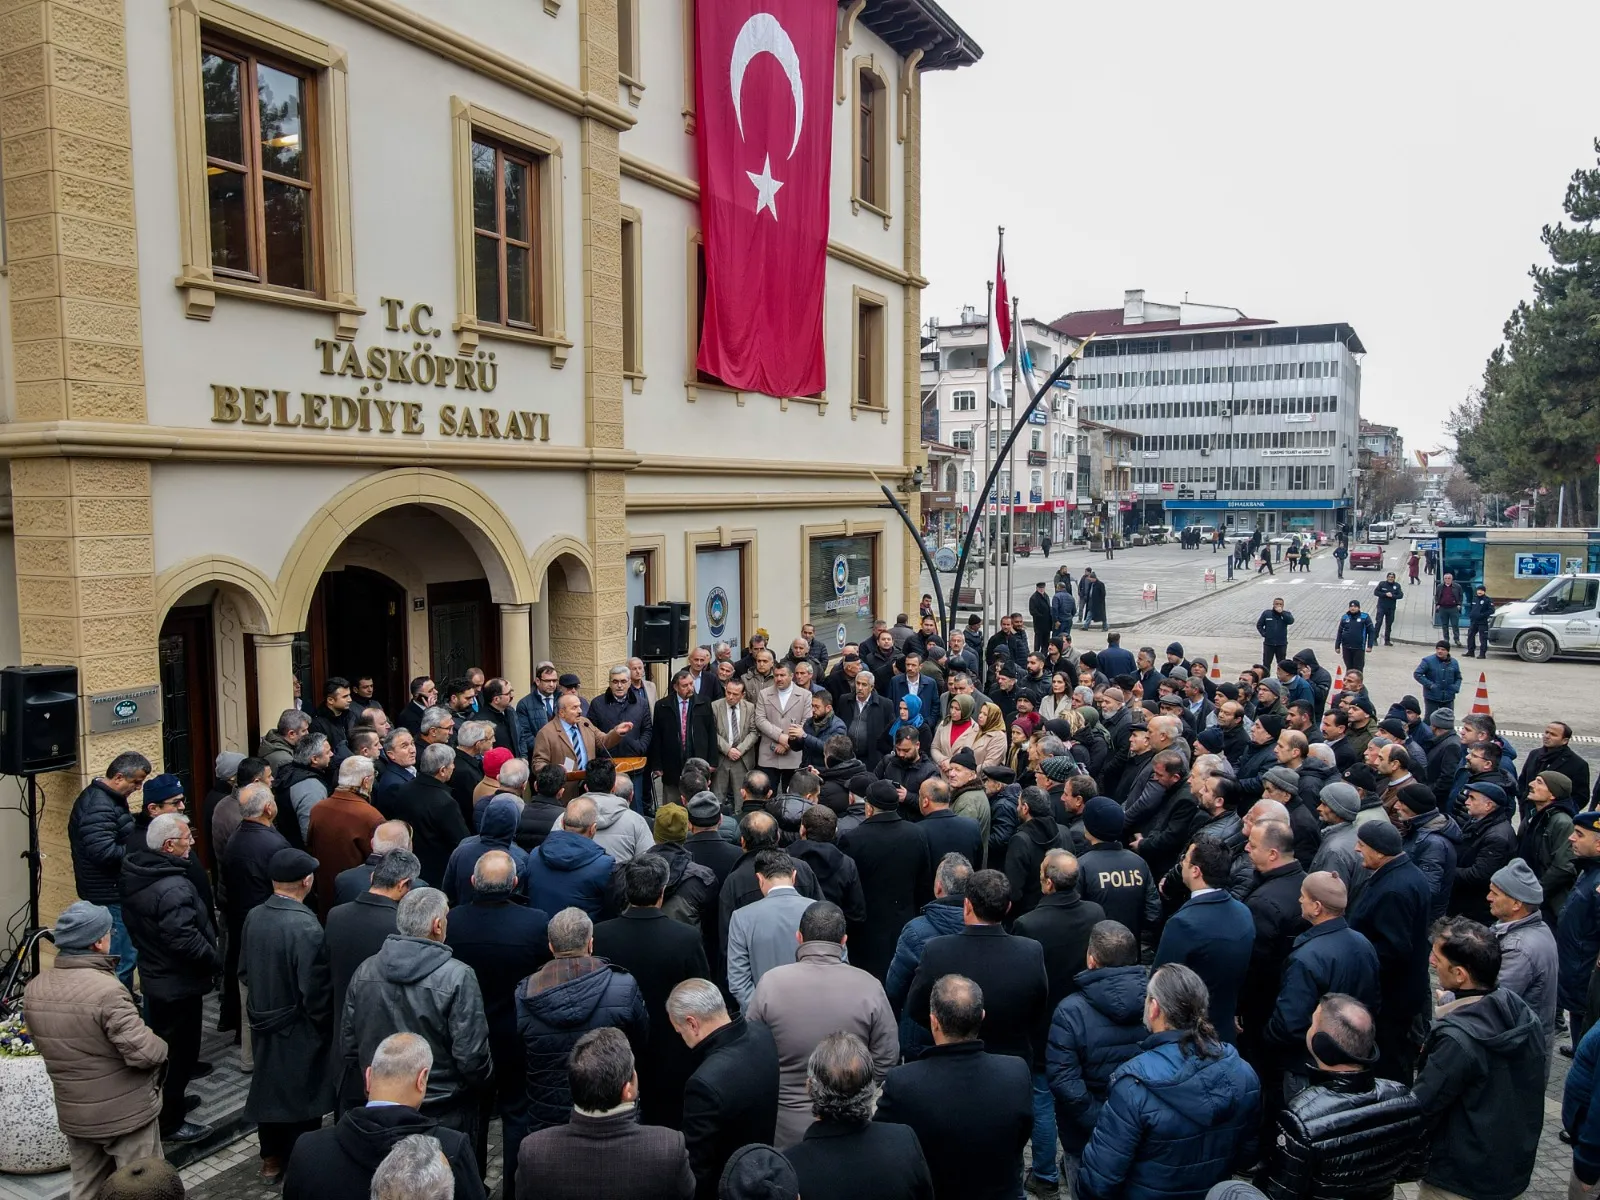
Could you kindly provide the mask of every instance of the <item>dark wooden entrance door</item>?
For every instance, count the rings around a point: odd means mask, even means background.
[[[188,814],[203,860],[210,864],[210,852],[202,803],[213,782],[218,739],[215,715],[215,680],[213,630],[209,606],[196,606],[170,609],[159,634],[159,667],[163,701],[162,770],[180,776]]]
[[[445,686],[449,680],[463,678],[470,667],[481,667],[489,678],[499,674],[499,620],[487,580],[479,579],[428,585],[428,602],[430,617],[430,668],[443,700]]]
[[[313,596],[307,634],[310,680],[302,679],[304,708],[310,713],[320,704],[322,683],[330,676],[341,676],[354,683],[359,676],[373,676],[376,696],[393,719],[407,701],[406,594],[401,586],[380,573],[355,567],[324,573]]]

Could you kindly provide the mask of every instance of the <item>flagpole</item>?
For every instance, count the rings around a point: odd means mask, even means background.
[[[982,590],[981,610],[984,627],[980,635],[980,645],[973,649],[979,664],[979,677],[976,684],[981,685],[986,664],[984,642],[997,626],[992,614],[994,602],[993,590],[997,583],[992,577],[995,567],[996,537],[992,535],[989,517],[989,489],[987,483],[981,497],[980,515],[983,529]],[[983,429],[984,479],[989,481],[995,462],[995,449],[997,444],[994,433],[995,409],[989,395],[988,381],[986,377],[984,385],[984,422]],[[993,319],[995,281],[989,281],[986,332]]]
[[[991,560],[992,586],[989,592],[991,608],[987,632],[989,636],[998,631],[1001,617],[1009,605],[1009,596],[1002,602],[1001,593],[1004,576],[1001,529],[1005,513],[1005,499],[996,487],[995,492],[995,505],[993,523],[993,535],[986,543],[986,550]],[[995,448],[991,455],[997,480],[1006,467],[999,450],[1001,424],[1001,412],[998,405],[990,403],[987,410],[994,427]],[[1004,226],[997,226],[998,238],[996,276],[992,290],[998,291],[1001,284],[1004,256]],[[996,312],[993,299],[990,300],[991,321],[1006,319],[1004,314]],[[980,680],[987,667],[980,653]],[[997,364],[988,364],[990,369],[995,369]],[[986,535],[990,529],[986,524]]]
[[[1015,411],[1019,385],[1020,364],[1024,351],[1020,340],[1022,335],[1018,319],[1019,301],[1013,296],[1009,318],[1011,322],[1013,345],[1012,374],[1012,387],[1007,409],[1007,422],[1009,426],[1015,423]],[[1008,529],[1007,578],[1007,607],[1012,607],[1014,594],[1014,573],[1016,518],[1018,505],[1014,501]],[[1020,500],[1020,483],[1023,477],[1017,468],[1016,453],[1013,449],[1010,466],[1013,482],[1013,501]],[[1031,484],[1031,474],[1027,478]]]

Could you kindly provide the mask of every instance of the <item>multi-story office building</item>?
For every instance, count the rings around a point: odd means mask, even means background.
[[[998,514],[1000,530],[1014,526],[1017,538],[1039,539],[1047,530],[1057,542],[1068,537],[1075,521],[1081,526],[1079,454],[1088,454],[1078,432],[1076,394],[1062,380],[1034,412],[1002,466],[991,499],[991,514]],[[968,307],[958,322],[946,324],[931,320],[923,340],[922,379],[926,405],[938,415],[934,440],[968,452],[958,491],[961,511],[971,514],[982,483],[1010,429],[1010,421],[992,422],[987,401],[987,314]],[[1014,378],[1018,385],[1015,411],[1019,413],[1033,393],[1079,343],[1039,321],[1024,319],[1021,323],[1034,370],[1030,379],[1014,374],[1015,346],[1003,369],[1008,399],[1012,396]]]
[[[1134,432],[1132,484],[1136,497],[1134,516],[1140,524],[1211,524],[1276,533],[1311,528],[1330,530],[1350,519],[1353,469],[1357,463],[1362,343],[1348,324],[1289,325],[1248,317],[1234,307],[1147,302],[1142,290],[1128,290],[1122,308],[1068,313],[1050,327],[1071,340],[1093,338],[1077,368],[1077,384],[1082,416]]]
[[[169,0],[8,0],[0,5],[0,127],[5,175],[0,291],[0,659],[73,664],[85,699],[74,769],[43,775],[46,918],[73,898],[65,824],[77,790],[124,749],[182,776],[193,807],[210,786],[217,751],[250,752],[299,694],[314,709],[328,677],[370,677],[385,708],[398,715],[417,676],[445,681],[476,665],[526,695],[538,659],[577,674],[591,696],[630,652],[630,609],[641,602],[687,601],[693,642],[743,642],[763,626],[782,644],[809,620],[831,647],[916,604],[920,547],[882,503],[874,477],[895,482],[918,513],[922,92],[924,80],[976,61],[980,51],[932,0],[865,0],[839,7],[822,69],[807,63],[806,128],[827,114],[833,151],[824,305],[826,388],[806,397],[740,392],[696,369],[704,295],[695,56],[696,0]],[[16,854],[0,855],[0,903],[11,912],[22,884]],[[0,841],[26,845],[26,828],[0,815]],[[753,171],[767,151],[753,141],[736,151]]]

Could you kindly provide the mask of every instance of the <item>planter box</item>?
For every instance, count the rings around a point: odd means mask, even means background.
[[[11,1174],[39,1174],[65,1170],[69,1164],[69,1146],[58,1126],[53,1091],[43,1057],[18,1057],[0,1056],[0,1172]]]

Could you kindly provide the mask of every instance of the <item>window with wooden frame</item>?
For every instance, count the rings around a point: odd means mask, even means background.
[[[641,79],[639,35],[640,0],[617,0],[618,60],[619,84],[627,89],[628,103],[635,108],[640,104],[644,88]]]
[[[538,172],[532,155],[474,133],[472,141],[473,259],[477,322],[536,332],[541,332],[539,257],[537,253],[539,194]]]
[[[218,274],[268,286],[317,293],[321,268],[316,239],[315,82],[311,71],[229,42],[211,39],[203,43],[202,64],[211,263]]]
[[[693,314],[688,331],[686,378],[690,399],[694,399],[697,385],[732,390],[723,380],[698,368],[698,355],[702,334],[707,296],[706,262],[702,235],[697,231],[691,235],[689,246],[689,277],[692,289],[688,311]]]
[[[697,84],[695,68],[695,0],[681,0],[683,24],[682,34],[683,72],[684,83],[682,115],[685,134],[694,135],[696,128],[696,94]]]
[[[852,132],[854,154],[853,211],[858,212],[864,207],[888,220],[890,211],[889,190],[890,127],[889,122],[891,103],[888,81],[870,57],[855,59],[856,95],[856,112]]]
[[[852,410],[865,409],[887,413],[886,345],[886,297],[856,286],[854,290],[854,315],[852,344],[853,362]]]
[[[572,344],[565,331],[562,219],[562,146],[559,139],[453,96],[451,103],[455,132],[455,208],[457,251],[457,318],[453,325],[464,350],[475,349],[480,337],[517,341],[550,347],[553,366],[563,367]]]
[[[635,393],[641,392],[644,379],[644,349],[642,323],[643,293],[642,264],[642,215],[638,209],[622,205],[621,246],[623,350],[623,374],[630,380]]]
[[[178,199],[183,267],[175,283],[186,292],[185,313],[193,319],[210,319],[219,293],[335,313],[335,335],[351,339],[363,309],[355,302],[349,179],[345,52],[326,42],[222,0],[191,0],[172,6],[180,184]]]

